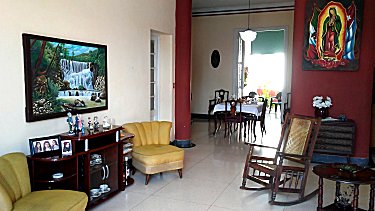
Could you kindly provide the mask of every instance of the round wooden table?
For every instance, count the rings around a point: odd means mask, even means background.
[[[369,211],[374,211],[375,184],[375,171],[368,168],[362,168],[359,166],[352,164],[321,164],[313,167],[313,172],[319,176],[319,186],[318,205],[317,210],[340,210],[336,205],[336,199],[334,203],[327,206],[323,208],[323,178],[326,179],[331,180],[336,182],[336,198],[340,195],[340,183],[353,184],[354,186],[354,194],[352,203],[353,207],[350,207],[346,210],[365,210],[358,208],[359,185],[371,185],[370,192]]]

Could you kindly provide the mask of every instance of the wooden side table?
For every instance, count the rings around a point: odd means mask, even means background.
[[[342,210],[336,206],[336,199],[334,203],[327,206],[323,208],[323,179],[331,180],[336,182],[336,197],[340,195],[340,183],[353,184],[354,186],[354,194],[353,199],[352,206],[345,210],[365,210],[358,208],[359,189],[359,185],[371,185],[370,192],[369,211],[374,211],[375,184],[375,171],[370,169],[362,168],[356,165],[350,164],[324,164],[322,165],[318,165],[313,167],[313,172],[319,176],[319,186],[318,205],[317,210],[319,211],[323,210],[327,211],[336,210]]]

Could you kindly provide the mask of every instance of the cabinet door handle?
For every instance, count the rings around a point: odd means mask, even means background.
[[[106,179],[108,179],[109,175],[109,168],[107,164],[106,166],[107,174]]]
[[[102,175],[102,179],[103,181],[106,177],[106,171],[104,167],[105,166],[102,166],[103,176]]]

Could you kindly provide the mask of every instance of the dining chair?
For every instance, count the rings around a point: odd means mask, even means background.
[[[254,140],[256,140],[256,135],[255,130],[257,122],[260,122],[260,125],[262,137],[263,137],[263,134],[266,134],[265,119],[266,110],[268,102],[268,99],[264,99],[261,112],[259,116],[257,116],[253,114],[249,114],[249,116],[247,116],[249,125],[248,131],[250,131],[247,133],[252,134],[250,133],[254,134]]]
[[[283,119],[281,120],[285,121],[286,112],[287,113],[291,112],[290,111],[291,99],[291,93],[289,93],[291,92],[287,93],[286,101],[283,104]]]
[[[225,89],[221,89],[219,90],[215,90],[214,95],[215,95],[214,99],[210,99],[209,101],[208,110],[208,121],[210,121],[211,116],[214,115],[213,112],[215,105],[219,103],[226,101],[224,100],[229,100],[229,91],[223,90]]]
[[[248,96],[251,98],[255,98],[258,94],[256,92],[252,91],[248,93],[250,94]]]
[[[249,144],[249,150],[246,159],[243,174],[242,184],[239,189],[259,191],[269,189],[270,191],[270,204],[287,206],[300,203],[310,199],[317,194],[318,188],[306,195],[305,188],[307,182],[309,169],[316,140],[320,126],[320,119],[296,115],[291,115],[287,114],[286,119],[283,125],[281,135],[277,147],[262,145],[253,143]],[[290,196],[284,201],[277,200],[276,197],[280,192],[297,193],[299,198],[295,199]],[[258,153],[266,149],[275,150],[275,155],[269,158]],[[247,187],[247,179],[262,185],[258,186],[251,187]]]
[[[278,92],[276,96],[271,97],[270,102],[269,113],[271,112],[272,106],[273,105],[275,105],[275,114],[277,111],[277,106],[281,107],[280,108],[280,112],[281,111],[282,99],[282,92]]]
[[[217,99],[211,99],[209,100],[208,111],[208,121],[210,121],[211,116],[214,115],[213,113],[215,105],[217,104]]]
[[[223,89],[218,89],[220,90],[215,90],[215,99],[220,99],[220,102],[218,103],[224,102],[229,100],[229,91],[227,91]]]
[[[240,127],[239,131],[241,134],[242,130],[242,127],[244,127],[245,135],[246,137],[246,127],[247,121],[248,121],[246,117],[242,112],[242,103],[237,100],[229,100],[225,105],[224,121],[225,125],[225,131],[224,136],[225,138],[228,133],[228,135],[232,134],[232,132],[238,130],[238,124]],[[239,105],[238,108],[240,109],[237,109],[237,105]],[[233,127],[233,131],[232,130]]]

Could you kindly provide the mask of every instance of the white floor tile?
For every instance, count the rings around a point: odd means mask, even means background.
[[[164,172],[162,176],[158,174],[152,176],[148,185],[144,185],[145,177],[140,171],[132,176],[135,180],[135,184],[131,186],[111,199],[96,207],[92,210],[135,210],[148,211],[171,210],[175,211],[186,210],[199,210],[220,211],[235,210],[239,211],[246,210],[269,210],[302,211],[316,210],[317,204],[317,196],[306,202],[292,206],[273,206],[268,203],[269,191],[246,191],[239,188],[242,182],[242,174],[248,148],[236,133],[224,138],[224,127],[216,135],[212,134],[214,127],[213,121],[209,123],[201,120],[194,120],[192,126],[192,142],[197,145],[192,148],[185,149],[185,156],[183,174],[183,178],[179,179],[177,171]],[[256,143],[274,146],[278,144],[281,129],[280,118],[280,113],[275,114],[274,111],[266,115],[266,133],[262,139],[258,124],[256,130],[257,138]],[[335,183],[324,179],[324,205],[331,204],[334,199]],[[368,210],[369,186],[360,186],[359,206]],[[306,188],[307,193],[318,187],[318,177],[310,171]],[[291,199],[296,196],[289,194],[278,194],[279,200]],[[257,151],[262,155],[275,152]],[[247,182],[252,186],[258,184]]]
[[[207,179],[205,180],[199,180],[187,178],[182,178],[184,179],[174,181],[169,184],[159,191],[154,194],[156,196],[180,200],[208,205],[211,205],[216,199],[225,189],[229,184],[219,182]]]
[[[193,211],[191,210],[198,211],[203,211],[208,210],[209,206],[210,205],[205,205],[189,202],[161,197],[153,196],[151,196],[140,204],[131,210],[138,211],[153,211],[157,210],[164,211]]]
[[[147,195],[136,193],[129,192],[126,190],[122,192],[121,192],[112,198],[91,209],[91,210],[95,211],[108,210],[118,211],[123,210],[121,211],[126,211],[131,209],[140,203],[148,197]]]

